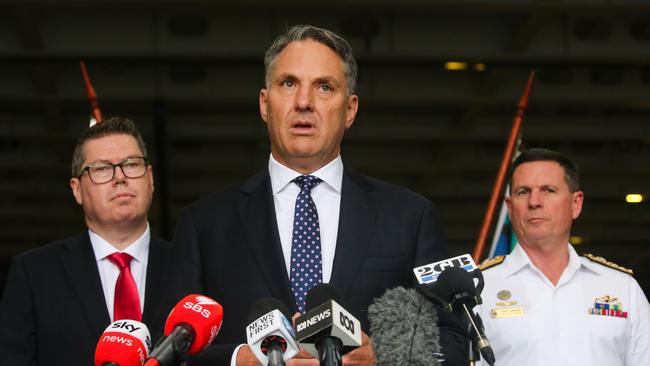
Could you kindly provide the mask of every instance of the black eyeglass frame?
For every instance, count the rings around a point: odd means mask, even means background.
[[[136,179],[146,175],[148,169],[147,169],[150,165],[148,157],[142,156],[134,156],[125,159],[115,164],[108,162],[104,162],[92,163],[83,168],[81,172],[77,178],[81,179],[84,173],[88,171],[88,176],[91,182],[98,184],[105,184],[110,182],[114,179],[116,167],[119,166],[123,174],[127,178],[132,179]],[[90,170],[98,164],[109,166],[109,164],[112,168],[112,173],[110,179],[103,182],[95,182],[92,177]],[[142,174],[135,176],[128,176],[124,169],[124,164],[133,159],[142,159],[144,162],[144,166],[145,168]]]

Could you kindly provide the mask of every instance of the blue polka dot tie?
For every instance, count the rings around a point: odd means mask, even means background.
[[[294,294],[294,298],[299,311],[304,314],[306,293],[315,285],[322,282],[322,263],[319,221],[316,207],[311,197],[311,189],[322,182],[319,178],[309,175],[302,175],[293,180],[301,189],[296,200],[292,238],[290,272],[291,286]]]

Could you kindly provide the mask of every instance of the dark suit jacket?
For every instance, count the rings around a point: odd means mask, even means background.
[[[282,252],[277,226],[269,174],[264,170],[240,186],[207,197],[184,209],[180,216],[174,239],[173,257],[175,272],[174,288],[176,300],[189,292],[203,293],[221,303],[224,309],[223,325],[212,346],[193,361],[197,364],[229,365],[234,345],[246,342],[245,328],[249,310],[256,301],[265,297],[274,297],[284,302],[293,313],[296,309]],[[338,290],[345,308],[351,312],[361,321],[363,329],[368,332],[367,308],[374,298],[379,297],[388,289],[399,286],[411,286],[416,283],[412,270],[416,266],[430,263],[447,257],[446,247],[431,204],[428,200],[407,190],[346,170],[343,176],[338,238],[330,283]],[[461,360],[465,355],[463,330],[458,319],[442,314],[440,323],[450,331],[444,336],[445,350],[449,355],[457,353]]]
[[[110,320],[93,251],[87,231],[80,235],[57,241],[15,257],[12,262],[0,307],[0,357],[4,366],[17,365],[88,366],[94,364],[94,351],[100,336],[109,324]],[[163,292],[161,278],[165,271],[171,243],[151,238],[149,253],[143,321],[153,334],[155,329],[162,329],[167,310],[160,307]]]

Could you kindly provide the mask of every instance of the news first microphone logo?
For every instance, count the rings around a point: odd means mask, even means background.
[[[471,256],[469,254],[466,254],[455,257],[446,259],[440,261],[412,269],[420,285],[421,284],[427,284],[436,282],[441,272],[448,268],[457,267],[465,269],[468,272],[474,271],[477,267]]]
[[[247,332],[247,342],[258,360],[265,364],[268,362],[268,357],[262,350],[262,346],[266,337],[279,336],[286,342],[286,349],[282,357],[286,360],[293,358],[298,351],[298,347],[295,340],[296,335],[292,325],[282,313],[280,310],[275,309],[265,314],[246,327]]]

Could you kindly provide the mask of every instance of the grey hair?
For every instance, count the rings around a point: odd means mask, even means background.
[[[348,94],[353,94],[356,88],[358,73],[357,64],[350,46],[347,41],[335,33],[328,30],[309,25],[297,25],[290,28],[283,34],[277,37],[265,53],[264,61],[265,67],[265,81],[267,89],[270,84],[271,72],[277,58],[287,45],[295,41],[300,41],[310,39],[320,43],[332,49],[343,61],[344,73],[346,77],[347,81]]]

